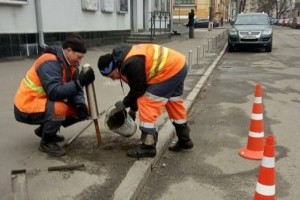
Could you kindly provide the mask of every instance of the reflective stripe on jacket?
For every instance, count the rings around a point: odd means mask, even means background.
[[[28,71],[25,77],[21,82],[14,99],[14,104],[21,112],[26,113],[42,113],[46,111],[47,96],[45,91],[37,74],[37,70],[39,66],[41,66],[44,62],[49,61],[58,61],[56,55],[51,53],[45,53],[36,60]],[[62,82],[65,83],[67,74],[65,68],[61,63],[63,73]],[[64,106],[60,106],[55,108],[59,114],[60,110],[65,110]],[[75,68],[70,71],[73,75],[76,69]]]
[[[131,49],[127,54],[124,60],[124,62],[129,58],[136,55],[143,55],[145,58],[145,64],[146,80],[147,84],[153,84],[157,83],[162,82],[172,77],[176,74],[182,69],[185,64],[185,56],[180,53],[168,48],[159,45],[153,44],[139,44],[137,45],[133,45]],[[125,80],[127,78],[121,77]]]

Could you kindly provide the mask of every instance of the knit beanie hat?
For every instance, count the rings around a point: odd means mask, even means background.
[[[104,55],[99,57],[98,62],[98,66],[100,73],[104,76],[108,76],[116,67],[116,66],[113,61],[113,57],[112,54],[106,54]]]
[[[86,49],[85,44],[83,39],[80,35],[76,34],[71,34],[71,36],[70,34],[62,44],[63,49],[71,48],[73,51],[81,53],[86,53]]]

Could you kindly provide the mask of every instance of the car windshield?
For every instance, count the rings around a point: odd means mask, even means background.
[[[236,20],[235,23],[235,25],[268,25],[269,23],[268,17],[263,15],[239,15]]]

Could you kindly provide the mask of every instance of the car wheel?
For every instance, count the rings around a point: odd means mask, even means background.
[[[272,52],[272,44],[270,45],[265,47],[265,51],[268,52]]]

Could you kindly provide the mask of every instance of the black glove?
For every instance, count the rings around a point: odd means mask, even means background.
[[[128,113],[131,118],[135,121],[136,117],[136,112],[132,110],[128,110],[130,111]]]
[[[85,73],[82,69],[81,71],[78,78],[79,82],[81,86],[81,87],[86,86],[91,83],[95,80],[95,76],[94,72],[92,68],[89,68]]]
[[[84,120],[88,119],[89,115],[88,109],[86,105],[84,104],[80,104],[76,105],[76,109],[75,107],[77,113],[77,117],[82,120]]]

